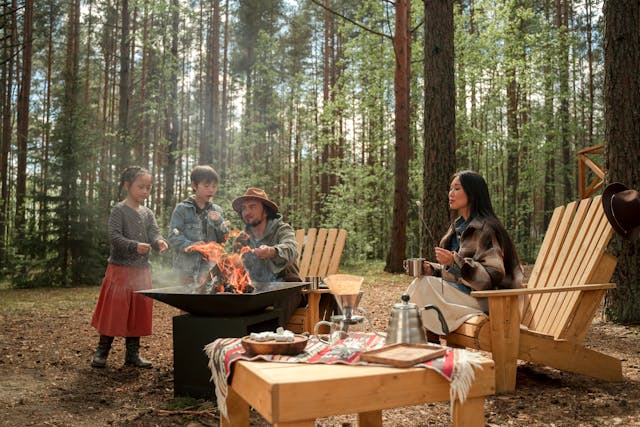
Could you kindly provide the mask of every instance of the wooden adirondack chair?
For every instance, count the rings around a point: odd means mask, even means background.
[[[299,249],[298,265],[300,270],[300,275],[303,279],[308,276],[318,276],[323,277],[327,275],[337,273],[342,254],[346,241],[347,231],[343,229],[337,229],[311,228],[305,233],[305,229],[298,229],[295,234]]]
[[[310,228],[306,231],[302,229],[297,229],[295,234],[299,249],[298,265],[301,279],[310,276],[317,276],[324,277],[328,275],[337,273],[343,251],[346,241],[347,231],[343,229]],[[327,290],[320,290],[307,292],[308,302],[307,307],[301,307],[295,312],[289,321],[287,329],[297,333],[308,332],[313,332],[313,328],[318,319],[330,313],[323,313],[334,303],[330,299],[321,297]],[[321,300],[331,302],[331,304],[321,304]],[[324,311],[322,306],[326,306]]]
[[[496,370],[496,392],[515,391],[517,359],[606,380],[622,380],[621,360],[586,348],[583,344],[585,335],[607,290],[616,286],[609,282],[617,263],[616,258],[605,252],[614,231],[607,220],[601,205],[601,196],[555,208],[526,289],[475,291],[470,294],[476,297],[487,297],[489,302],[489,316],[474,316],[446,337],[447,344],[474,348],[492,352]]]

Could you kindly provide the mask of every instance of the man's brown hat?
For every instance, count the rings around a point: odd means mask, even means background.
[[[630,189],[626,186],[617,182],[608,185],[603,192],[602,199],[603,208],[608,220],[616,232],[625,238],[636,239],[640,233],[640,195],[637,190]]]
[[[242,204],[245,201],[251,199],[256,199],[260,200],[263,204],[271,209],[274,213],[278,213],[279,211],[277,204],[270,200],[264,190],[257,188],[248,188],[243,196],[238,197],[232,201],[232,206],[235,211],[241,214]]]

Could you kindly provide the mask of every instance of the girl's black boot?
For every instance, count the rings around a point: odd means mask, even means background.
[[[100,335],[99,343],[97,348],[93,356],[91,364],[92,367],[100,368],[104,368],[106,366],[106,362],[114,337],[102,335]]]
[[[140,368],[152,368],[152,363],[146,359],[140,356],[139,352],[140,342],[140,337],[126,337],[126,346],[125,365],[129,365],[134,366]]]

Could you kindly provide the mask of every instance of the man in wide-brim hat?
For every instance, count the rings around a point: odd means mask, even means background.
[[[295,231],[291,226],[283,221],[277,204],[269,199],[265,191],[259,188],[248,188],[244,194],[233,200],[232,207],[239,214],[246,226],[245,230],[249,237],[246,244],[254,250],[243,255],[243,263],[253,282],[290,281],[301,281],[297,264],[298,254],[298,247],[295,237]],[[294,294],[290,301],[283,301],[277,306],[282,310],[281,323],[285,324],[301,300],[300,294]]]
[[[609,222],[617,233],[625,238],[632,239],[636,239],[640,234],[640,195],[637,191],[630,188],[621,183],[616,182],[608,185],[603,192],[602,199],[603,208]]]

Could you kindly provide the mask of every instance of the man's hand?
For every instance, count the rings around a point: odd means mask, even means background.
[[[219,212],[215,211],[209,211],[208,213],[208,217],[211,221],[215,222],[219,220],[221,217]]]
[[[270,246],[265,245],[261,245],[260,247],[254,249],[253,253],[254,252],[256,256],[260,259],[267,259],[274,258],[277,254],[277,252],[275,248]]]

